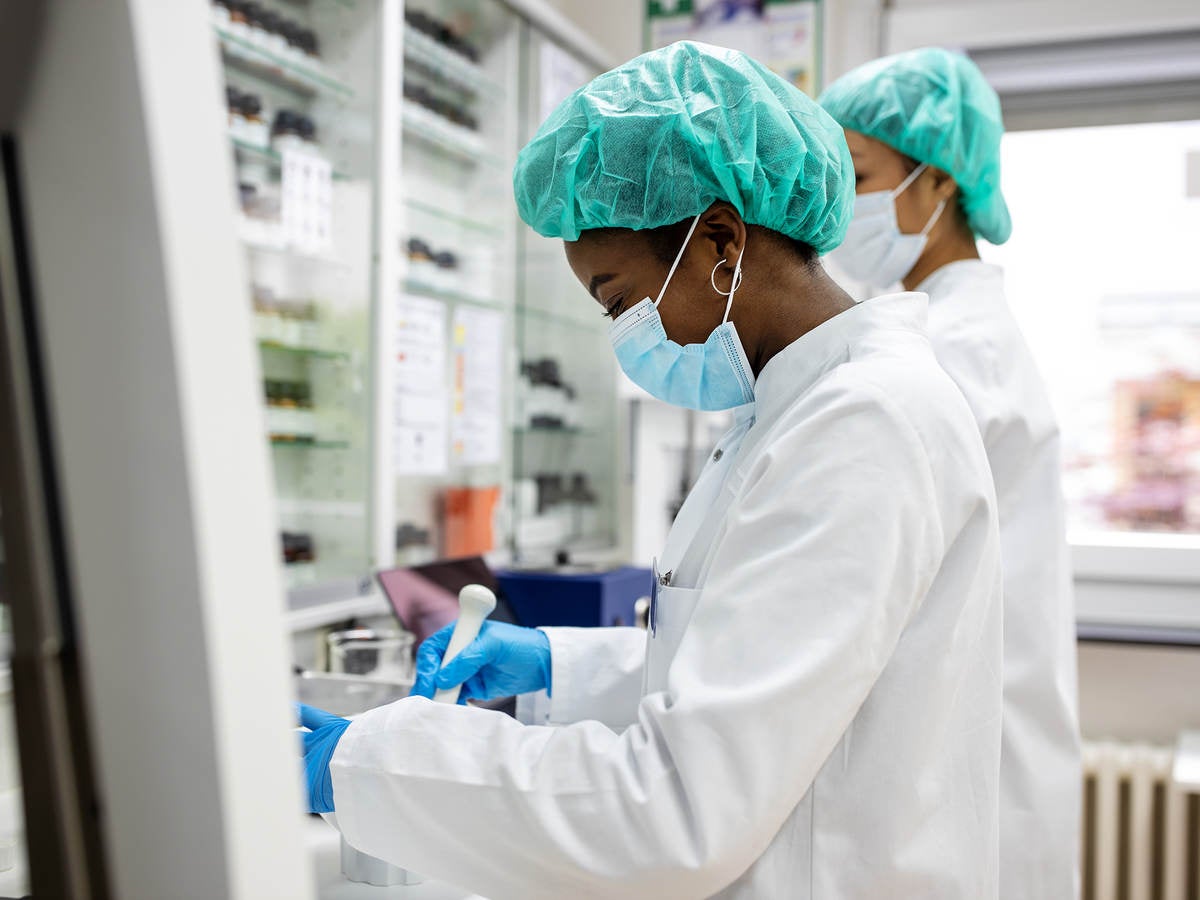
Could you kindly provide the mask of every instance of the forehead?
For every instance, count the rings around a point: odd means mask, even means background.
[[[601,272],[621,271],[632,261],[641,260],[647,253],[649,249],[645,236],[631,230],[618,229],[595,231],[584,231],[576,242],[563,242],[568,263],[577,274],[582,277]]]
[[[846,140],[852,159],[855,163],[866,162],[874,162],[894,160],[899,161],[902,157],[897,151],[880,141],[856,131],[846,128],[845,133]]]

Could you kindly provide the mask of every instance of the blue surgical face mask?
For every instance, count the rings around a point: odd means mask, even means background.
[[[703,344],[680,345],[668,338],[657,310],[701,217],[697,215],[656,299],[646,298],[619,316],[610,327],[609,335],[619,363],[627,376],[652,396],[676,406],[707,411],[730,409],[753,401],[755,379],[734,324],[728,320],[734,294],[742,280],[741,253],[736,263],[723,321]],[[715,268],[712,280],[715,289]]]

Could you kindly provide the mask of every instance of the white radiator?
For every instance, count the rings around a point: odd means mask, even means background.
[[[1200,900],[1200,796],[1174,788],[1171,776],[1175,753],[1174,748],[1135,744],[1100,742],[1084,744],[1084,804],[1081,841],[1082,900]]]

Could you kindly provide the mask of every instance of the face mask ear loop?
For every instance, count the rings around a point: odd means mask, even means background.
[[[656,310],[663,298],[670,282],[683,257],[685,251],[694,233],[699,222],[700,218],[703,213],[698,213],[694,219],[683,244],[678,252],[676,257],[669,271],[666,279],[654,304]]]
[[[731,309],[735,292],[740,286],[743,277],[742,262],[745,247],[744,245],[735,264],[731,288],[727,295],[728,299],[723,318],[722,324],[727,323]]]
[[[928,167],[928,163],[922,163],[915,169],[890,193],[893,198],[898,196],[906,190],[922,173]]]
[[[927,235],[938,220],[946,207],[947,201],[944,199],[939,202],[937,207],[927,223],[920,233],[923,236]]]

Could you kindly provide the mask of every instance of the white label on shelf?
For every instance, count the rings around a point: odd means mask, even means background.
[[[289,245],[308,251],[328,250],[332,241],[332,166],[328,160],[305,150],[287,148],[282,154],[281,199],[280,215],[284,238]]]
[[[393,469],[398,474],[442,474],[448,469],[448,388],[446,370],[446,309],[440,301],[401,294],[397,302],[397,329],[394,343],[395,365],[393,441]]]
[[[463,306],[455,310],[453,339],[454,357],[454,401],[452,425],[453,458],[464,465],[485,465],[499,463],[501,456],[503,353],[503,316],[499,311]]]

